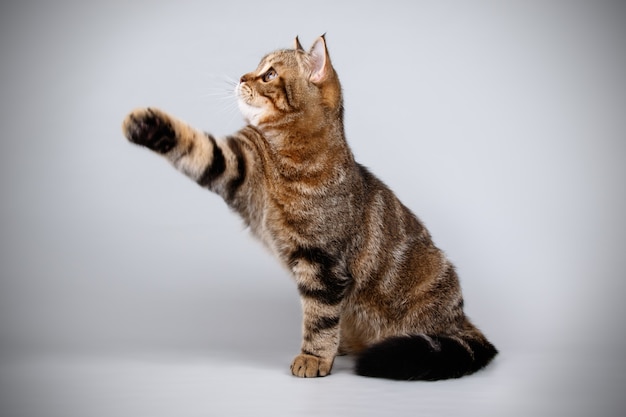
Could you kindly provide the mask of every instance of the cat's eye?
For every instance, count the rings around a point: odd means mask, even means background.
[[[278,75],[276,71],[272,68],[271,68],[262,76],[262,80],[265,82],[268,82],[274,80]]]

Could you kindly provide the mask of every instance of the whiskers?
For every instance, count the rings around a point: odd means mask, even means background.
[[[231,99],[236,100],[235,93],[235,87],[237,86],[238,82],[234,80],[230,77],[226,76],[212,75],[212,74],[208,76],[209,80],[209,90],[202,94],[203,98],[218,98],[226,100]]]
[[[222,75],[209,74],[206,91],[200,93],[200,98],[204,101],[216,107],[216,113],[214,116],[223,120],[229,126],[233,125],[236,119],[241,119],[241,115],[238,106],[235,89],[239,82],[230,77]]]

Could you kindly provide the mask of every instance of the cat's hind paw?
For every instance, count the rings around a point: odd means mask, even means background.
[[[148,148],[161,154],[165,154],[175,147],[177,143],[176,134],[167,116],[158,110],[150,108],[141,108],[135,110],[128,114],[123,123],[122,128],[124,134],[128,140],[134,143]]]
[[[298,377],[308,378],[315,377],[322,377],[326,376],[330,373],[333,363],[333,359],[328,359],[319,357],[312,355],[301,353],[293,360],[291,367],[292,374]]]

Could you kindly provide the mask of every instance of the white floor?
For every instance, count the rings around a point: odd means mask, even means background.
[[[330,377],[303,381],[288,374],[289,355],[283,352],[265,353],[251,350],[248,357],[242,357],[242,352],[208,352],[204,354],[132,354],[99,356],[95,355],[22,355],[4,358],[0,373],[0,416],[5,417],[40,417],[241,416],[419,416],[429,415],[444,416],[623,416],[626,406],[622,391],[626,377],[616,355],[598,355],[594,361],[575,353],[502,353],[486,371],[464,379],[438,382],[398,382],[358,377],[352,373],[350,358],[339,358]]]

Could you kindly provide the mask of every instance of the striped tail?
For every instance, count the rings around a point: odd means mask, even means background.
[[[498,352],[496,348],[485,339],[481,340],[464,340],[462,344],[458,339],[444,336],[433,336],[418,335],[412,336],[390,338],[365,349],[356,360],[356,373],[360,375],[398,380],[426,380],[431,381],[444,379],[457,378],[476,372],[486,366]]]

